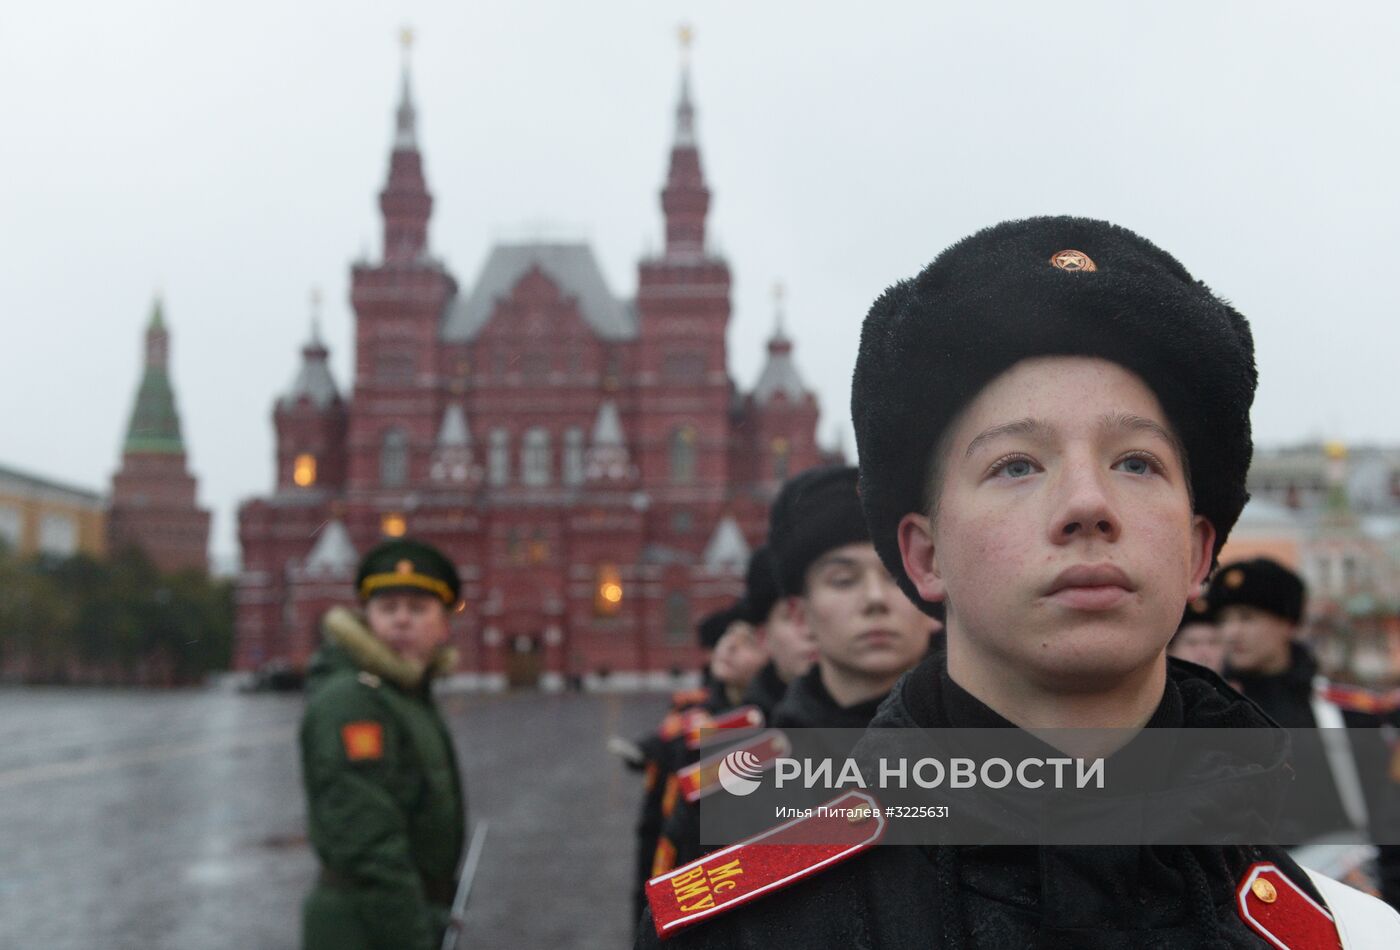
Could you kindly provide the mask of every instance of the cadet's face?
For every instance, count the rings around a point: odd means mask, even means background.
[[[816,641],[795,598],[784,597],[778,600],[771,609],[765,624],[766,636],[770,656],[780,676],[786,683],[803,675],[809,670],[817,655]]]
[[[806,573],[803,605],[807,623],[814,636],[818,652],[825,661],[852,675],[869,678],[886,678],[913,667],[924,655],[937,622],[921,613],[897,586],[869,542],[846,545],[828,552],[811,566]]]
[[[1157,398],[1139,377],[1108,361],[1079,357],[1050,357],[1023,360],[989,383],[955,420],[941,460],[942,485],[933,518],[910,514],[900,524],[899,539],[907,570],[924,598],[947,601],[950,659],[957,645],[983,671],[1005,665],[1050,691],[1106,689],[1162,660],[1164,648],[1208,570],[1215,531],[1205,518],[1193,515],[1183,466]]]
[[[1246,673],[1272,674],[1287,670],[1291,657],[1290,645],[1293,638],[1294,625],[1283,618],[1262,609],[1245,605],[1229,605],[1220,610],[1218,620],[1225,642],[1228,664],[1235,671]]]
[[[374,634],[402,656],[426,664],[448,638],[448,610],[440,599],[426,592],[410,591],[387,591],[372,596],[366,606],[366,614],[369,625]]]
[[[768,652],[749,623],[742,621],[732,622],[716,645],[710,661],[710,673],[721,683],[741,689],[747,686],[768,661]]]
[[[1224,667],[1225,657],[1225,639],[1222,630],[1212,623],[1194,622],[1182,626],[1168,646],[1168,654],[1221,673]]]

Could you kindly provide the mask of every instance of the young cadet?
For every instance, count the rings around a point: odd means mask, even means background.
[[[645,904],[644,883],[655,871],[658,848],[670,852],[672,844],[661,845],[662,832],[677,807],[679,793],[675,772],[693,758],[686,746],[691,714],[697,711],[713,716],[734,707],[755,680],[766,659],[741,601],[704,616],[696,627],[698,643],[706,651],[705,686],[694,690],[682,690],[672,694],[670,711],[655,732],[636,744],[613,739],[609,747],[621,754],[632,767],[644,770],[643,794],[636,826],[635,871],[631,919],[637,921]]]
[[[1353,687],[1335,687],[1320,675],[1318,661],[1310,648],[1297,639],[1307,593],[1302,578],[1282,564],[1266,557],[1223,565],[1211,585],[1208,597],[1226,641],[1228,673],[1239,690],[1282,726],[1304,730],[1350,728],[1349,742],[1325,746],[1318,739],[1327,733],[1295,733],[1294,764],[1297,778],[1285,801],[1283,820],[1292,829],[1307,827],[1317,834],[1370,825],[1388,828],[1400,810],[1400,790],[1389,775],[1391,753],[1378,728],[1395,720],[1396,703],[1384,696]],[[1383,896],[1394,906],[1400,906],[1400,850],[1390,846],[1379,851]]]
[[[897,679],[925,656],[937,621],[919,611],[900,591],[873,547],[857,493],[857,470],[853,467],[826,467],[803,472],[784,485],[770,513],[769,545],[781,593],[795,598],[804,623],[814,636],[818,659],[807,674],[793,681],[774,713],[773,725],[791,728],[865,728]]]
[[[744,605],[741,600],[722,613],[723,631],[715,642],[708,669],[715,693],[714,712],[719,712],[739,706],[747,690],[769,660],[769,653],[765,643],[747,617]]]
[[[795,598],[781,596],[773,569],[771,553],[766,544],[752,552],[746,576],[746,589],[743,601],[745,617],[761,635],[771,658],[751,684],[743,699],[743,703],[758,706],[768,723],[791,682],[805,674],[812,666],[816,656],[815,641]]]
[[[1249,409],[1257,382],[1248,323],[1164,252],[1126,229],[1082,218],[1040,218],[1001,224],[957,243],[914,278],[887,289],[865,319],[851,398],[861,467],[861,497],[877,552],[907,595],[927,611],[941,601],[947,610],[944,642],[896,686],[870,728],[1276,727],[1212,673],[1166,660],[1165,647],[1243,507],[1251,448]],[[674,872],[711,880],[705,861],[729,862],[707,918],[680,907],[661,878],[647,885],[656,924],[681,947],[1118,948],[1336,948],[1342,929],[1368,947],[1400,945],[1400,918],[1378,901],[1302,871],[1280,848],[1255,846],[971,847],[874,847],[842,860],[772,874],[751,842]],[[1270,789],[1223,766],[1209,780]]]
[[[435,548],[412,539],[383,542],[364,556],[355,581],[363,613],[333,607],[322,620],[326,643],[311,661],[300,741],[311,841],[322,866],[319,881],[304,903],[303,945],[309,950],[344,948],[427,950],[439,946],[446,925],[464,838],[464,796],[451,739],[429,692],[432,677],[452,670],[456,655],[446,647],[449,613],[459,596],[459,579],[451,562]]]
[[[804,675],[794,678],[774,711],[771,724],[780,728],[865,728],[897,679],[924,657],[936,622],[917,610],[899,590],[873,550],[856,493],[857,471],[851,467],[827,467],[802,472],[784,485],[770,511],[769,548],[773,574],[780,593],[793,598],[803,626],[813,633],[818,659]],[[663,873],[702,855],[698,807],[682,801],[672,810],[659,839],[653,874]]]
[[[765,644],[747,619],[747,606],[741,601],[707,619],[712,628],[723,629],[715,643],[708,668],[712,683],[711,689],[716,700],[707,711],[719,714],[738,707],[768,661],[769,655]],[[699,759],[701,755],[686,745],[687,736],[680,736],[671,743],[667,776],[658,810],[660,823],[649,865],[638,884],[644,884],[647,878],[700,855],[698,815],[681,794],[678,773],[680,768]],[[641,901],[636,907],[640,915]]]
[[[1213,613],[1206,598],[1195,598],[1187,605],[1177,630],[1167,648],[1168,655],[1202,666],[1216,673],[1223,673],[1225,662],[1225,642],[1223,633],[1215,622]]]

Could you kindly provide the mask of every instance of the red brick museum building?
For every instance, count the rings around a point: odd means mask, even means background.
[[[433,201],[425,178],[406,68],[386,182],[378,198],[383,220],[382,260],[355,264],[350,275],[356,347],[352,388],[343,392],[329,372],[327,351],[314,328],[293,385],[275,401],[276,487],[270,495],[245,502],[238,513],[243,566],[238,583],[236,666],[302,665],[317,644],[317,617],[330,603],[350,600],[356,558],[383,537],[408,534],[438,545],[455,560],[463,580],[464,607],[452,620],[463,671],[487,684],[638,685],[696,665],[694,620],[738,595],[749,550],[764,539],[768,504],[784,477],[824,460],[815,438],[819,407],[799,375],[779,316],[754,390],[740,392],[728,372],[726,333],[731,310],[730,265],[706,245],[706,220],[711,198],[697,145],[688,72],[683,69],[668,171],[660,195],[665,231],[664,252],[639,262],[635,297],[615,296],[587,244],[531,243],[496,245],[471,284],[463,287],[431,252],[427,236]]]

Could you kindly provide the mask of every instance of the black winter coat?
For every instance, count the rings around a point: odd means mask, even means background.
[[[664,943],[668,950],[703,948],[919,948],[923,950],[1155,950],[1264,948],[1269,945],[1245,925],[1235,910],[1236,887],[1252,862],[1270,861],[1316,901],[1323,902],[1306,875],[1280,848],[1244,846],[1196,847],[1141,846],[1087,847],[886,847],[877,847],[782,890],[701,922]],[[939,649],[898,683],[871,724],[872,728],[1011,726],[1005,720],[957,686],[947,675],[945,654]],[[1216,676],[1198,668],[1171,663],[1162,703],[1149,726],[1218,727],[1224,725],[1278,728]],[[648,909],[637,947],[660,947]]]

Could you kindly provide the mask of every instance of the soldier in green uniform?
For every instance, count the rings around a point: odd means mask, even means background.
[[[300,738],[310,837],[323,869],[304,905],[303,946],[309,950],[427,950],[438,945],[446,925],[464,840],[465,803],[451,738],[433,703],[429,686],[434,675],[451,670],[455,657],[446,647],[449,613],[459,596],[459,580],[452,563],[435,548],[403,538],[380,544],[364,557],[355,580],[363,612],[335,607],[323,619],[324,646],[312,659],[307,682],[308,697]]]

